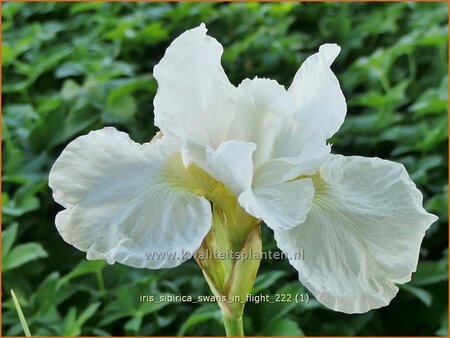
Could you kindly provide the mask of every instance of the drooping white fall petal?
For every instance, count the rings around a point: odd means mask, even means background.
[[[265,186],[249,189],[240,194],[238,199],[240,204],[247,212],[255,217],[263,220],[272,230],[285,230],[293,227],[304,221],[311,207],[311,202],[314,192],[314,188],[311,179],[307,178],[289,182],[284,182],[269,186]]]
[[[119,262],[133,267],[153,269],[175,267],[190,257],[184,253],[193,253],[200,245],[211,226],[211,208],[207,200],[192,193],[189,186],[193,180],[186,171],[174,146],[164,137],[153,142],[141,145],[132,141],[126,133],[120,132],[113,128],[105,128],[80,137],[69,144],[55,163],[50,173],[49,182],[55,201],[66,208],[57,215],[56,226],[64,240],[87,254],[87,259],[104,259],[110,263]]]
[[[275,231],[275,238],[280,249],[286,253],[291,263],[298,271],[300,280],[322,304],[334,310],[349,313],[360,313],[387,305],[399,290],[396,285],[408,282],[417,265],[420,247],[425,232],[437,217],[426,212],[422,206],[422,195],[410,179],[404,167],[400,164],[375,158],[367,158],[355,156],[349,157],[330,155],[330,160],[325,163],[314,177],[315,193],[311,209],[304,223],[286,231]],[[295,259],[295,253],[304,252],[304,259]]]

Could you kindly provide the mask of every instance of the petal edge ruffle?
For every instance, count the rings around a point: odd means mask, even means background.
[[[275,238],[280,249],[292,258],[296,251],[304,250],[304,260],[290,259],[290,263],[299,271],[299,279],[322,304],[334,310],[349,313],[360,313],[387,305],[399,290],[395,284],[408,282],[417,265],[420,247],[425,232],[437,217],[426,212],[422,206],[422,195],[411,180],[403,166],[396,163],[375,158],[351,157],[332,155],[313,179],[316,191],[310,212],[305,222],[287,231],[275,231]]]

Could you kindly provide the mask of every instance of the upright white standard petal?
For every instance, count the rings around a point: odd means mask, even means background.
[[[179,145],[183,145],[187,141],[194,142],[215,148],[225,140],[225,134],[231,121],[233,110],[232,102],[234,98],[236,89],[229,81],[220,63],[223,49],[219,42],[206,34],[207,30],[203,23],[199,27],[186,31],[171,43],[159,64],[155,66],[153,74],[158,83],[158,90],[154,100],[155,116],[155,124],[162,130],[164,134],[178,141]]]
[[[257,168],[254,180],[258,185],[263,182],[274,184],[293,179],[299,175],[313,173],[327,158],[331,148],[326,142],[339,128],[343,122],[346,112],[346,103],[338,81],[330,68],[332,63],[339,53],[340,47],[334,44],[324,44],[319,48],[319,52],[308,58],[302,65],[296,74],[288,92],[290,103],[289,117],[282,132],[278,134],[274,143],[271,158]]]
[[[246,79],[237,87],[237,97],[234,116],[227,135],[228,139],[238,140],[257,144],[258,146],[253,157],[255,169],[274,157],[274,146],[278,138],[282,136],[284,131],[289,128],[293,114],[293,108],[288,94],[284,87],[279,84],[274,80],[256,78],[252,80]]]
[[[333,155],[313,178],[316,189],[312,207],[304,223],[287,231],[274,231],[279,248],[286,253],[291,263],[299,272],[299,279],[322,304],[334,310],[349,313],[360,313],[387,305],[399,290],[395,284],[408,282],[417,265],[420,247],[425,232],[437,217],[426,212],[422,206],[422,195],[409,178],[406,171],[402,165],[376,158],[352,157]],[[304,260],[295,260],[295,253],[304,251]]]
[[[340,52],[340,47],[335,44],[324,44],[319,48],[319,52],[308,58],[302,65],[296,74],[292,83],[288,91],[291,94],[295,111],[295,120],[289,133],[283,138],[279,144],[279,152],[283,155],[277,157],[292,157],[299,153],[299,146],[304,152],[305,146],[312,147],[325,143],[340,127],[344,120],[346,112],[346,103],[338,81],[336,77],[330,69],[331,64]]]
[[[56,224],[59,232],[66,242],[87,253],[87,259],[103,259],[112,264],[116,261],[133,267],[154,269],[175,267],[190,257],[185,253],[193,253],[200,245],[211,226],[211,212],[209,202],[205,199],[193,194],[189,189],[192,185],[192,179],[185,170],[175,149],[164,137],[149,144],[140,145],[132,141],[126,133],[120,132],[113,128],[106,128],[80,137],[69,144],[55,163],[50,173],[49,184],[53,191],[54,200],[66,208],[57,215]]]

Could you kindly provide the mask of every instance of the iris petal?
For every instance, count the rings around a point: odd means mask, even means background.
[[[181,147],[186,142],[194,142],[216,148],[221,143],[225,140],[225,134],[231,121],[233,110],[232,103],[234,99],[236,89],[229,81],[222,67],[220,62],[223,49],[219,42],[206,34],[207,28],[203,24],[198,27],[187,31],[182,34],[171,43],[159,64],[155,66],[153,74],[158,83],[158,89],[154,100],[155,114],[155,123],[165,134],[178,142]]]
[[[143,145],[133,142],[126,133],[120,132],[113,128],[106,128],[80,137],[69,144],[55,163],[50,173],[49,184],[53,191],[54,200],[66,208],[56,216],[56,225],[61,235],[66,242],[87,253],[87,259],[103,259],[112,264],[116,261],[134,267],[155,269],[175,267],[190,257],[185,253],[193,253],[200,245],[211,226],[211,211],[209,201],[191,192],[199,188],[194,178],[186,171],[176,150],[165,137]]]
[[[287,231],[275,231],[275,238],[280,249],[285,252],[290,259],[290,263],[299,271],[299,279],[322,304],[334,310],[349,313],[360,313],[387,305],[399,290],[395,284],[408,282],[417,265],[421,243],[426,231],[437,217],[426,212],[422,206],[422,195],[411,180],[403,166],[396,163],[375,158],[351,157],[332,155],[313,177],[315,192],[311,210],[303,223]],[[304,260],[295,259],[295,252],[304,252]]]

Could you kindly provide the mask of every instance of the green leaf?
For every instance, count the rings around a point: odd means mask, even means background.
[[[82,328],[86,321],[90,319],[98,309],[101,304],[98,302],[91,304],[82,312],[78,318],[76,318],[77,311],[75,307],[70,308],[65,318],[63,326],[64,327],[64,331],[63,335],[68,336],[78,336],[82,332]]]
[[[441,326],[437,332],[436,331],[436,335],[448,337],[448,328],[449,327],[448,322],[448,309],[442,316],[442,321]]]
[[[8,204],[3,205],[3,211],[5,215],[14,216],[20,216],[28,212],[38,209],[40,205],[39,199],[36,196],[30,195],[22,197],[24,198],[9,200]]]
[[[14,52],[10,45],[8,43],[2,42],[2,66],[6,66],[10,64],[14,61],[14,56],[15,58]]]
[[[405,285],[399,285],[399,288],[404,290],[413,295],[421,301],[429,308],[432,304],[432,295],[427,291],[421,288],[409,285],[407,284],[403,284]]]
[[[189,330],[202,323],[208,321],[212,319],[219,320],[221,317],[221,313],[219,309],[216,304],[205,304],[193,312],[183,323],[177,333],[177,336],[184,336]]]
[[[142,322],[142,316],[135,316],[126,322],[124,326],[125,330],[129,331],[130,332],[137,333],[139,330],[141,326]]]
[[[140,90],[147,92],[154,92],[156,89],[156,85],[155,81],[152,76],[145,75],[140,77],[124,79],[117,79],[109,82],[107,87],[112,87],[109,92],[107,99],[107,105],[112,105],[123,96],[131,95],[137,91]]]
[[[11,290],[11,293],[16,310],[19,317],[22,328],[24,332],[27,337],[31,337],[31,334],[26,321],[23,313],[18,300],[16,296],[15,295],[13,290]]]
[[[17,236],[18,228],[18,223],[14,223],[6,229],[2,230],[2,257],[7,257],[15,240]]]
[[[117,98],[108,103],[106,110],[106,115],[104,119],[111,122],[118,121],[123,121],[131,118],[135,114],[137,109],[137,105],[136,101],[134,97],[130,95],[125,95]]]
[[[446,260],[439,261],[441,262],[425,261],[419,262],[417,270],[412,277],[411,284],[417,286],[424,286],[441,282],[447,281],[448,279],[447,264]]]
[[[34,301],[38,310],[39,315],[44,316],[54,315],[56,311],[56,306],[59,305],[62,300],[64,300],[64,293],[58,283],[60,276],[59,272],[53,272],[45,278],[40,284],[36,292]],[[73,285],[70,289],[74,290]]]
[[[87,2],[83,3],[76,3],[72,6],[70,8],[70,13],[72,14],[76,14],[81,12],[90,11],[96,11],[101,10],[104,5],[104,3],[98,2]]]
[[[55,72],[55,78],[64,78],[83,75],[87,72],[83,64],[75,62],[67,62],[58,67]]]
[[[157,21],[158,22],[153,22],[145,26],[142,30],[138,31],[137,35],[132,39],[135,41],[144,44],[154,45],[161,41],[162,41],[168,37],[169,33],[166,27],[162,23]]]
[[[63,330],[62,335],[67,336],[75,336],[80,334],[79,330],[76,329],[76,319],[77,311],[75,307],[71,307],[67,313],[64,319],[63,326]]]
[[[3,258],[3,270],[4,272],[18,267],[35,260],[49,256],[40,243],[28,243],[15,246],[7,256]]]
[[[274,270],[276,271],[271,271],[267,273],[261,274],[257,276],[256,280],[251,292],[253,294],[257,294],[273,285],[281,278],[286,275],[286,271],[280,271]]]
[[[88,274],[95,274],[102,271],[105,267],[108,264],[104,261],[100,260],[91,261],[87,261],[83,260],[73,269],[67,274],[60,279],[61,284],[62,283],[66,283],[73,279],[74,278],[82,276]]]
[[[87,307],[81,314],[77,320],[76,324],[80,329],[84,324],[85,322],[91,318],[100,306],[102,304],[99,302],[95,302]]]
[[[64,81],[63,88],[62,86],[61,94],[64,99],[71,99],[77,96],[77,95],[80,91],[81,88],[80,87],[76,82],[71,79],[67,79],[69,80]]]
[[[271,321],[267,322],[266,328],[263,333],[263,335],[268,336],[304,336],[304,332],[300,328],[297,323],[292,320],[283,318],[282,319],[278,319]]]

